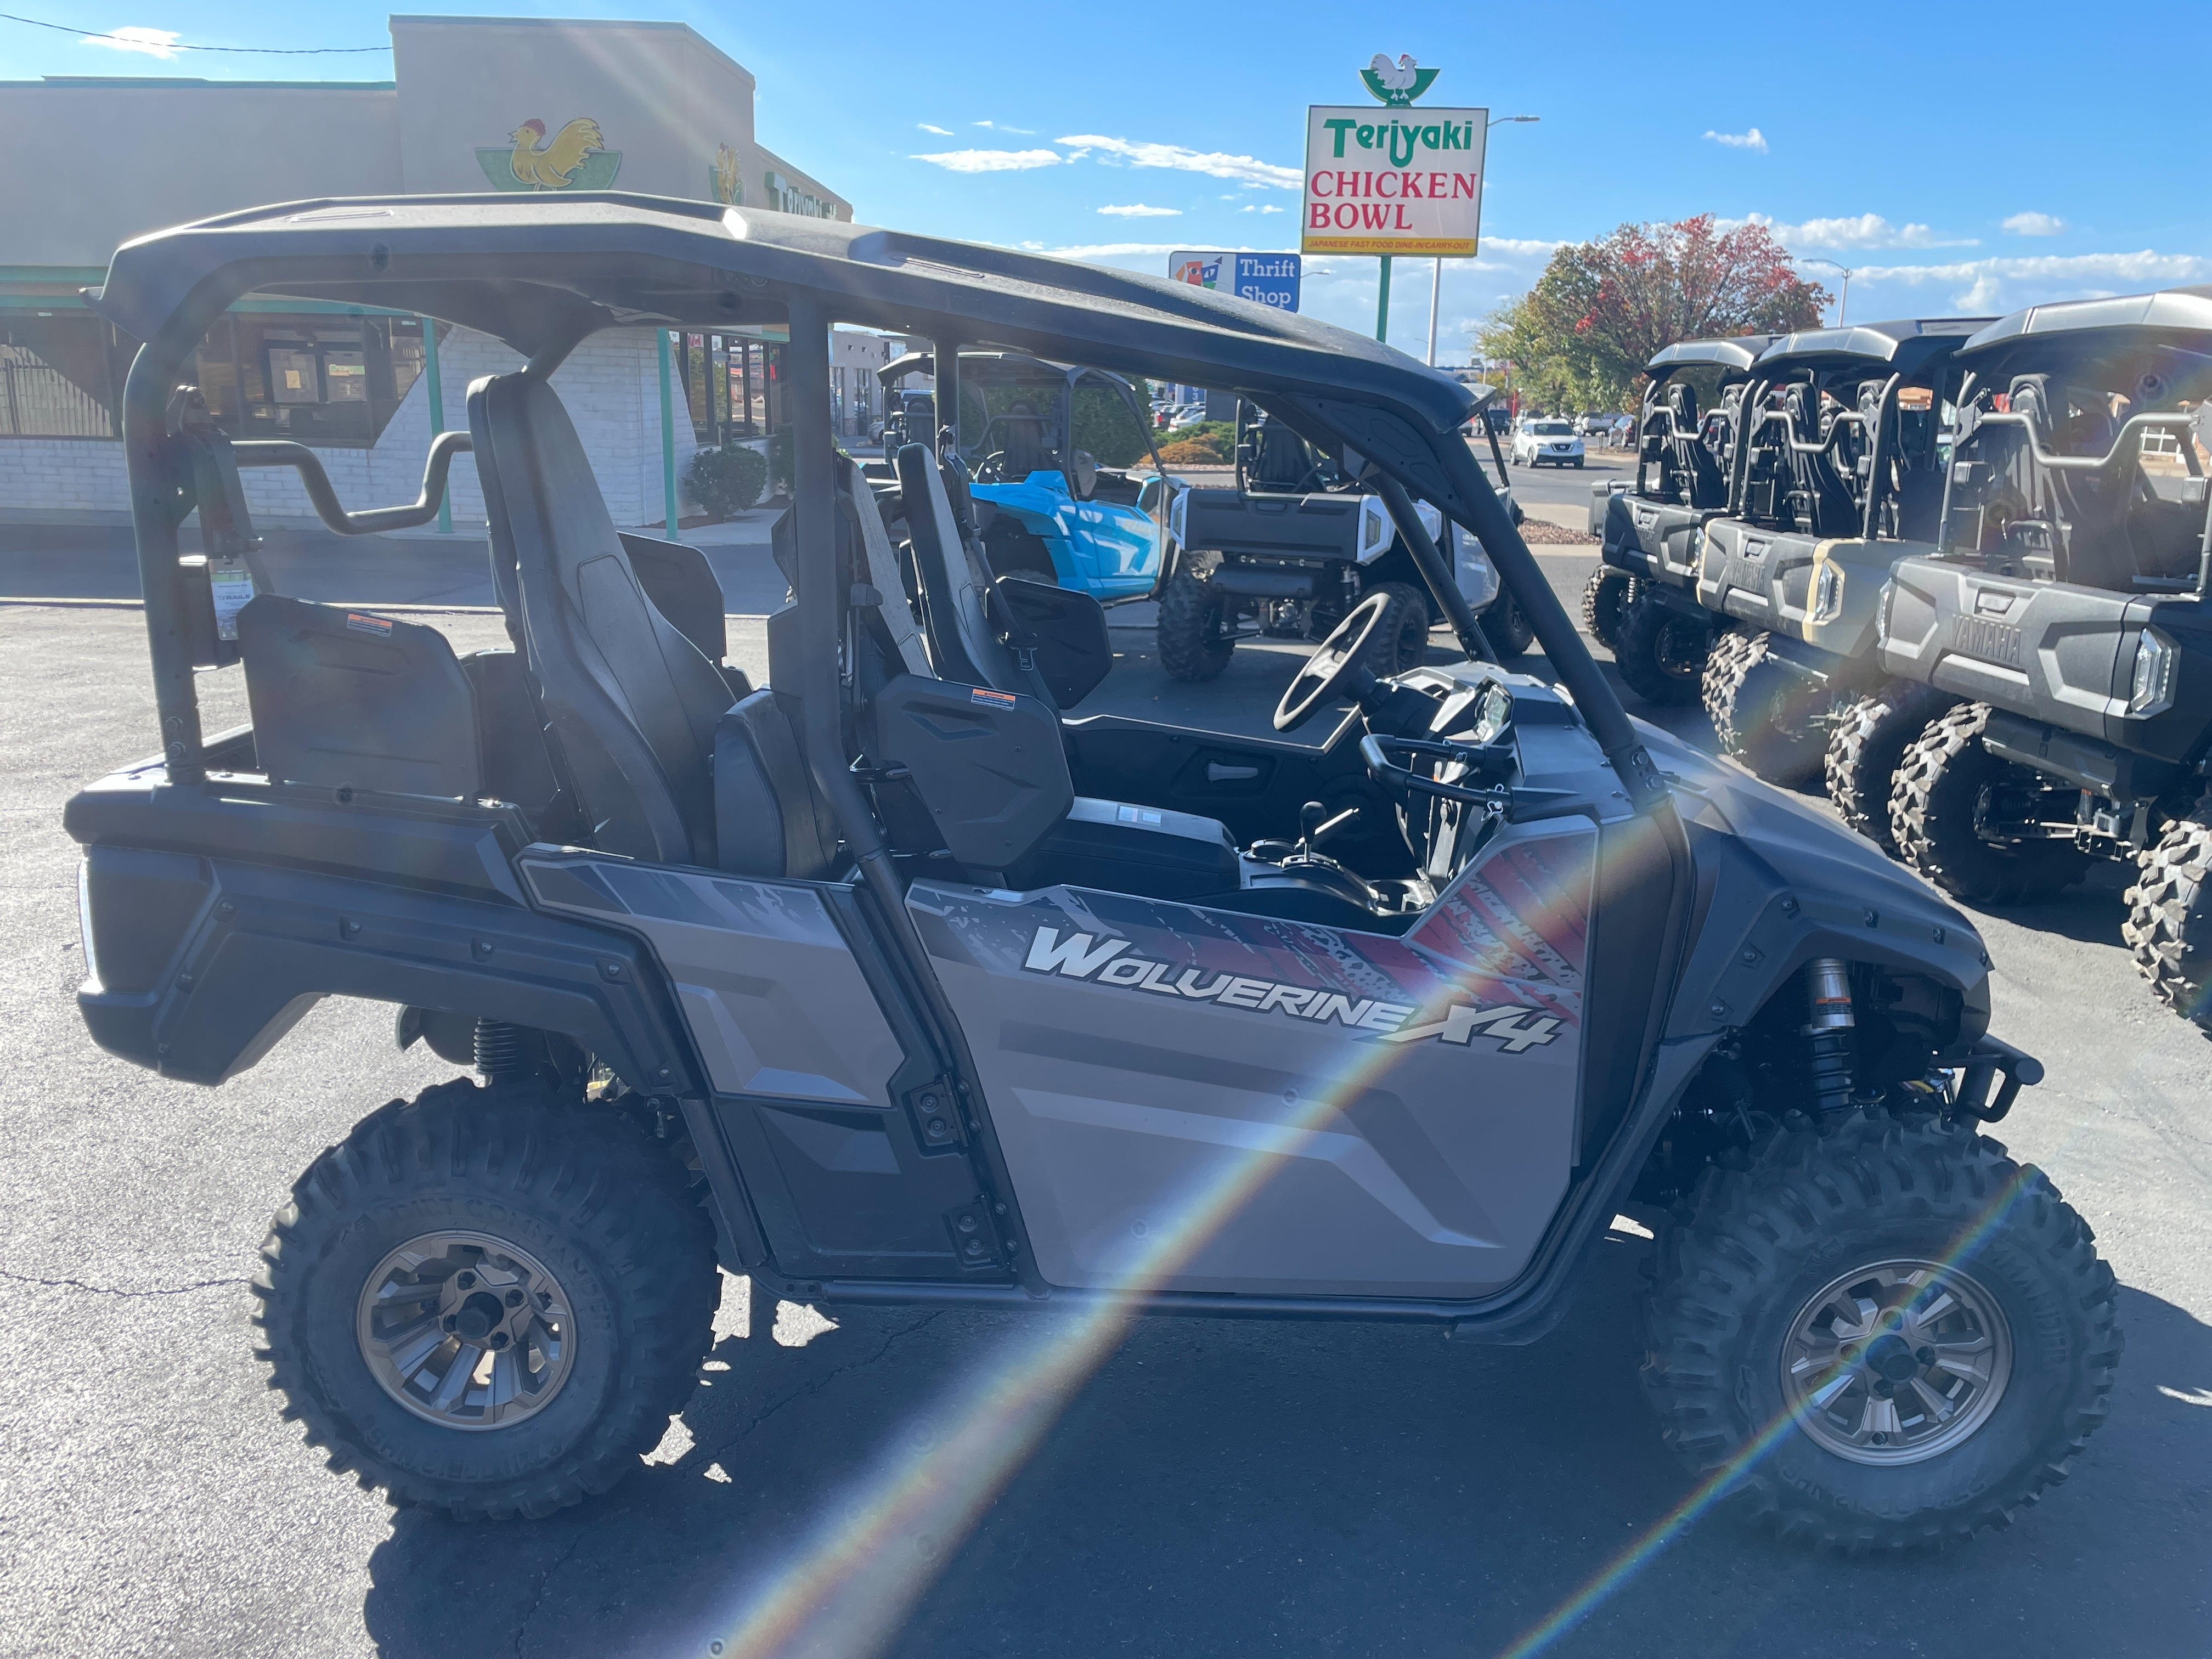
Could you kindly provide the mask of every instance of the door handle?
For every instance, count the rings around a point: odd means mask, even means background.
[[[1211,783],[1255,779],[1261,774],[1258,766],[1226,764],[1218,762],[1208,762],[1206,769],[1207,781]]]

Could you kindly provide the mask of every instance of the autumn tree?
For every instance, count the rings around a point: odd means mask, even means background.
[[[1788,253],[1765,227],[1750,223],[1721,232],[1711,214],[1664,225],[1624,224],[1602,240],[1559,247],[1531,291],[1487,319],[1479,337],[1487,356],[1512,360],[1524,390],[1554,407],[1629,408],[1647,362],[1666,346],[1685,339],[1784,331],[1820,326],[1828,294],[1798,276]]]

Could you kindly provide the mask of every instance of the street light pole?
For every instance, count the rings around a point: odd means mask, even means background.
[[[1826,266],[1839,272],[1843,278],[1838,304],[1838,326],[1843,326],[1847,319],[1848,295],[1848,284],[1855,270],[1835,261],[1821,258],[1808,258],[1802,263]]]
[[[1437,256],[1434,262],[1426,361],[1429,367],[1435,367],[1437,355],[1443,256]],[[1492,119],[1487,124],[1487,129],[1507,124],[1528,124],[1540,121],[1540,116],[1519,114]],[[1387,257],[1384,265],[1384,295],[1387,306],[1388,275]]]

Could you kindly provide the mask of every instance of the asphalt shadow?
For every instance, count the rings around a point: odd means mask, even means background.
[[[944,1555],[941,1570],[887,1650],[901,1659],[967,1659],[977,1654],[1502,1655],[1595,1584],[1609,1586],[1543,1653],[1759,1656],[1803,1646],[1808,1620],[1830,1651],[1918,1653],[1968,1630],[2016,1655],[2108,1653],[2121,1615],[2130,1654],[2199,1654],[2212,1578],[2212,1329],[2151,1294],[2122,1291],[2128,1349],[2112,1415],[2073,1474],[2013,1527],[1945,1555],[1855,1561],[1802,1554],[1750,1529],[1724,1506],[1668,1524],[1694,1484],[1665,1452],[1635,1379],[1644,1243],[1615,1235],[1599,1248],[1566,1322],[1528,1349],[1449,1344],[1429,1328],[1156,1319],[1139,1322],[964,1540],[890,1535],[876,1547]],[[855,1309],[803,1349],[775,1346],[762,1325],[722,1341],[683,1421],[688,1450],[546,1522],[470,1526],[404,1510],[371,1559],[366,1628],[388,1659],[490,1650],[544,1656],[732,1652],[748,1612],[799,1575],[819,1541],[858,1536],[884,1469],[933,1430],[948,1389],[990,1376],[1019,1350],[1024,1316]]]

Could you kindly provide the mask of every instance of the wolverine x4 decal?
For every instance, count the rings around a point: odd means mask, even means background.
[[[1368,998],[1358,999],[1327,989],[1185,967],[1130,954],[1131,940],[1037,927],[1022,966],[1029,972],[1070,978],[1311,1022],[1351,1028],[1385,1042],[1400,1043],[1431,1039],[1467,1047],[1477,1035],[1499,1041],[1502,1053],[1516,1054],[1553,1042],[1563,1022],[1515,1003],[1481,1008],[1457,1003],[1409,1026],[1406,1022],[1418,1012],[1413,1006]]]

